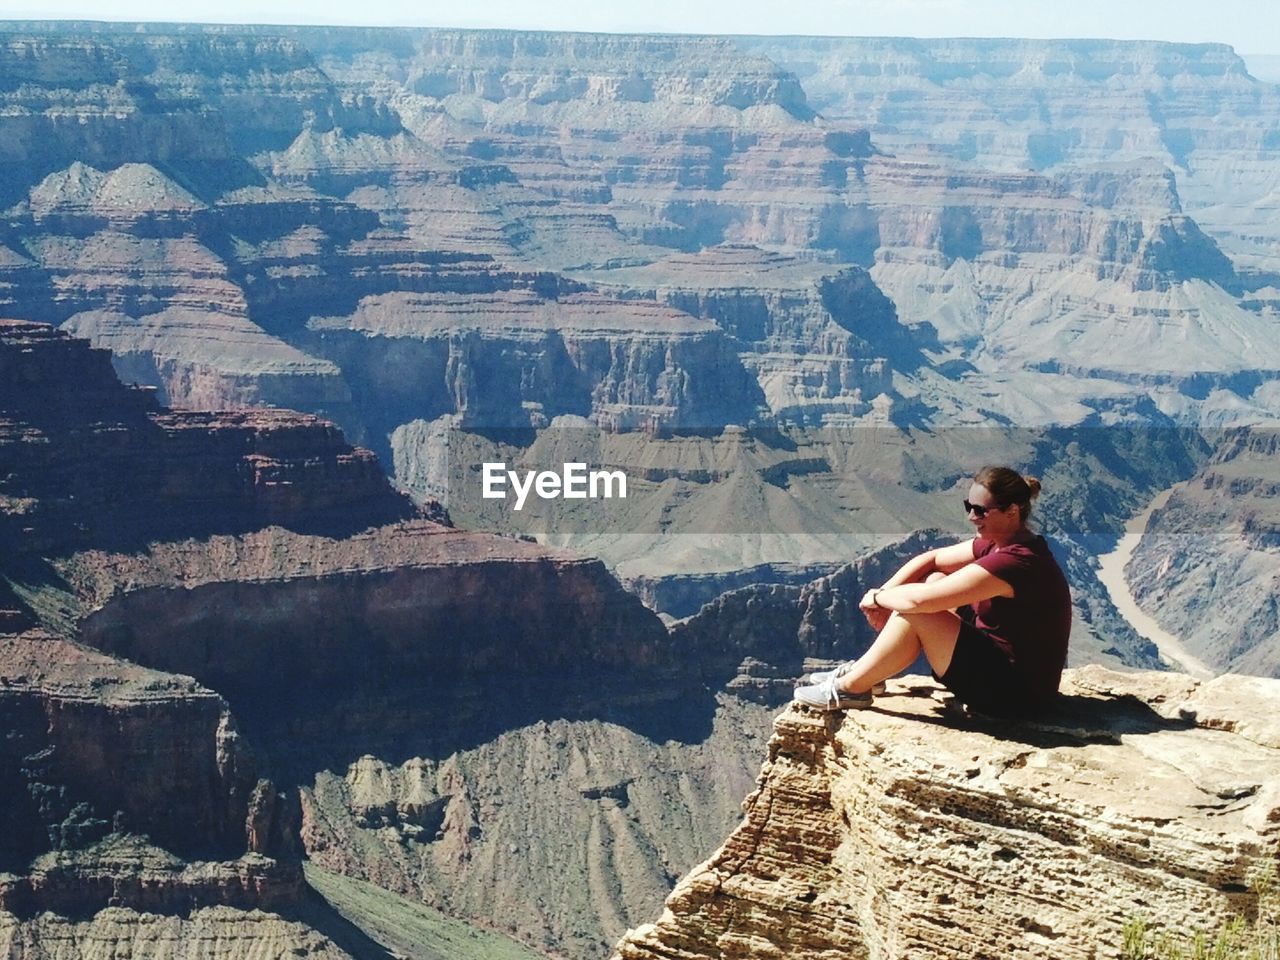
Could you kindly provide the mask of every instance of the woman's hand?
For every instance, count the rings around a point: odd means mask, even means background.
[[[878,605],[875,598],[878,590],[873,589],[866,592],[859,605],[860,609],[873,629],[878,632],[885,626],[892,612]]]

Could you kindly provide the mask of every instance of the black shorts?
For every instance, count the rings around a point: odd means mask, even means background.
[[[1024,682],[1005,653],[988,634],[966,620],[961,624],[951,661],[945,674],[940,676],[934,671],[933,676],[968,706],[984,714],[1003,717],[1025,716],[1035,710],[1035,703],[1026,691]]]

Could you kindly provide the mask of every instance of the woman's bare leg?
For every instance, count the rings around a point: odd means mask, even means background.
[[[877,683],[895,675],[910,666],[922,652],[936,673],[942,676],[950,665],[962,621],[953,611],[944,611],[935,613],[911,614],[893,613],[869,649],[838,678],[837,688],[847,693],[863,693]]]

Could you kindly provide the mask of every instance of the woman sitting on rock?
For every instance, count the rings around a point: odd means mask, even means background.
[[[1054,698],[1065,662],[1071,621],[1071,600],[1068,585],[1044,538],[1028,530],[1027,523],[1040,483],[1007,467],[984,467],[974,479],[963,507],[978,536],[970,541],[921,553],[902,566],[883,586],[866,592],[859,606],[879,635],[864,655],[834,671],[815,675],[795,692],[796,701],[827,712],[871,705],[873,686],[909,667],[923,653],[937,679],[974,710],[997,716],[1026,715]]]

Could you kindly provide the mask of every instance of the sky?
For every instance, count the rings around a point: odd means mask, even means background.
[[[0,19],[174,20],[233,23],[353,24],[636,32],[909,36],[1098,37],[1229,43],[1241,54],[1280,54],[1280,3],[1275,0],[878,0],[594,0],[484,0],[468,3],[455,0],[362,0],[335,4],[324,0],[192,0],[177,5],[168,0],[0,0]]]

